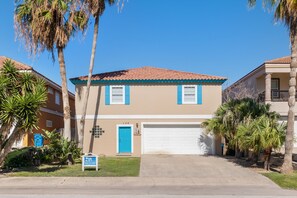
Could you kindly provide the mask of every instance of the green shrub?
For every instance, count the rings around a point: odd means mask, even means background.
[[[68,140],[63,137],[58,133],[55,131],[45,131],[45,136],[44,136],[49,142],[49,144],[44,147],[43,154],[44,160],[48,162],[57,162],[61,164],[65,164],[66,163],[68,159],[68,155],[71,154],[73,159],[74,160],[81,157],[81,149],[77,147],[77,144],[73,141]]]
[[[31,166],[34,165],[38,165],[41,163],[38,163],[36,164],[36,161],[40,162],[40,160],[42,157],[42,153],[40,149],[37,149],[33,147],[26,147],[24,148],[15,150],[9,153],[6,158],[4,164],[4,168],[10,169],[14,168]]]

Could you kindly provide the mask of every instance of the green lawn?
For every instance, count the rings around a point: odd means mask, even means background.
[[[297,189],[297,172],[296,170],[293,174],[289,175],[285,175],[278,173],[274,172],[268,173],[263,173],[263,175],[267,177],[280,186],[280,187],[288,189]]]
[[[81,163],[78,163],[72,166],[68,166],[66,165],[62,166],[56,165],[42,165],[39,167],[28,167],[19,169],[12,172],[8,173],[8,176],[19,177],[17,176],[28,177],[108,177],[108,176],[112,177],[135,176],[139,175],[140,162],[140,158],[124,158],[110,157],[100,157],[99,160],[99,170],[97,173],[94,169],[90,170],[86,169],[83,173],[81,167]]]

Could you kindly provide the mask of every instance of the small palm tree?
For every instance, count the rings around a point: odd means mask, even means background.
[[[50,0],[52,1],[44,0],[18,0],[15,12],[15,18],[16,30],[19,37],[23,38],[29,48],[31,53],[43,52],[45,49],[51,52],[54,60],[54,50],[57,50],[60,68],[60,72],[62,83],[63,112],[64,114],[64,137],[71,139],[70,111],[68,90],[64,54],[64,50],[70,39],[78,30],[84,31],[86,29],[88,18],[86,13],[81,8],[81,0]]]
[[[295,114],[294,110],[295,106],[296,84],[296,79],[297,57],[297,0],[263,0],[264,5],[269,7],[275,8],[274,16],[276,20],[281,21],[288,27],[290,36],[291,44],[291,61],[290,68],[289,91],[288,107],[289,106],[287,125],[286,134],[285,149],[285,153],[284,162],[281,169],[282,173],[288,174],[293,172],[292,159],[293,146],[294,134],[294,126]],[[255,6],[257,0],[248,0],[250,6]]]
[[[269,171],[270,167],[270,162],[271,154],[273,149],[279,149],[283,145],[285,138],[285,131],[286,125],[278,123],[277,119],[272,119],[265,115],[254,119],[249,118],[244,122],[238,126],[238,128],[235,139],[238,143],[240,150],[252,150],[254,154],[258,155],[259,151],[264,151],[265,155],[265,159],[264,168]]]
[[[1,123],[0,130],[0,166],[3,164],[4,160],[7,155],[11,150],[12,146],[18,138],[22,137],[27,131],[31,131],[32,129],[37,127],[36,124],[38,120],[38,116],[40,108],[46,103],[47,97],[47,92],[44,81],[36,77],[29,73],[22,73],[18,72],[14,65],[12,61],[6,59],[0,72],[0,123]]]
[[[220,106],[215,113],[214,118],[210,119],[206,121],[202,124],[206,129],[206,131],[210,132],[216,135],[219,135],[225,138],[226,142],[228,142],[228,148],[235,148],[235,156],[239,158],[240,152],[238,143],[235,137],[237,132],[238,126],[244,122],[249,117],[253,119],[265,115],[270,118],[275,119],[279,116],[274,112],[270,112],[270,106],[267,104],[258,104],[255,100],[248,98],[239,100],[237,99],[228,101]]]

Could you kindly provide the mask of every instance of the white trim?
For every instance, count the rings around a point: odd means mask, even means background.
[[[60,112],[45,108],[41,107],[40,110],[40,111],[55,115],[62,117],[63,117],[63,113],[60,113]]]
[[[84,119],[92,119],[90,120],[97,119],[209,119],[213,118],[213,115],[209,114],[204,114],[206,115],[86,115],[86,118]],[[76,118],[74,119],[80,120],[82,116],[83,115],[76,115]]]
[[[117,149],[116,147],[117,153],[118,155],[119,153],[119,128],[122,127],[130,127],[131,129],[131,155],[133,152],[134,143],[133,138],[133,124],[117,124],[116,127],[117,132],[116,135],[116,143]]]
[[[182,104],[197,104],[197,85],[182,85]],[[194,102],[185,102],[184,99],[184,88],[187,86],[193,86],[195,89],[195,98]]]
[[[125,104],[125,86],[123,85],[111,85],[110,88],[110,104]],[[114,87],[121,87],[123,90],[122,95],[123,93],[123,98],[122,102],[113,102],[112,99],[112,88]]]
[[[144,131],[144,125],[157,125],[155,124],[164,125],[201,125],[202,122],[142,122],[141,125],[141,154],[144,154],[144,140],[145,134],[143,133]]]
[[[40,110],[40,111],[51,114],[62,117],[64,117],[64,114],[57,111],[56,111],[49,109],[41,107]],[[75,117],[71,117],[71,119],[77,119]]]

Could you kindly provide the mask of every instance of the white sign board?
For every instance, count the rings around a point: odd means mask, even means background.
[[[97,172],[98,170],[98,156],[92,153],[88,153],[88,154],[82,156],[82,171],[86,170],[84,169],[87,168],[95,168]]]

